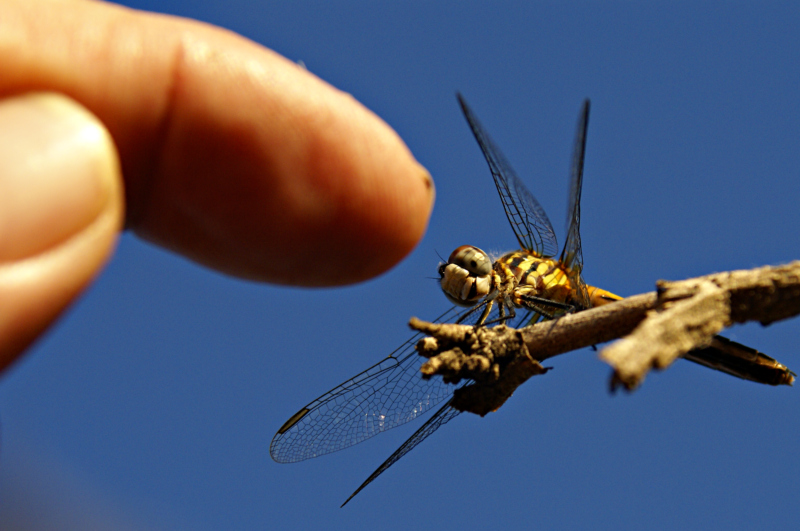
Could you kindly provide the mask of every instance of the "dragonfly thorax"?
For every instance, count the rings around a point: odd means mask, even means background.
[[[488,254],[475,246],[463,245],[454,250],[445,264],[439,266],[440,284],[444,293],[452,303],[463,306],[473,306],[493,290],[493,272],[492,261]]]

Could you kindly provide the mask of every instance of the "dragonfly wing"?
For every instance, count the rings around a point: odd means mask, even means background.
[[[558,251],[557,240],[551,224],[543,208],[523,184],[505,157],[484,129],[461,95],[457,95],[462,111],[483,153],[492,174],[506,214],[521,247],[542,256],[554,256]]]
[[[418,430],[391,455],[379,468],[374,471],[342,505],[342,507],[369,484],[396,462],[419,444],[439,428],[460,414],[462,412],[450,407],[451,399],[440,409]]]
[[[371,437],[416,418],[453,394],[454,386],[443,383],[441,378],[423,379],[418,369],[426,360],[417,354],[414,347],[422,335],[418,332],[385,359],[317,398],[292,416],[277,432],[270,445],[270,454],[275,461],[283,463],[295,462],[334,452],[361,442]],[[463,311],[453,307],[433,322],[443,322],[457,319]]]
[[[582,106],[579,116],[574,144],[571,166],[570,187],[568,199],[567,222],[567,239],[559,261],[570,273],[570,280],[576,291],[576,295],[583,307],[587,308],[589,304],[587,288],[581,277],[583,265],[583,260],[580,233],[580,206],[584,163],[590,103],[587,98]]]

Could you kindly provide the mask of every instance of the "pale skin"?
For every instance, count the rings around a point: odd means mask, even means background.
[[[265,282],[309,286],[339,285],[361,281],[388,270],[415,246],[426,228],[435,195],[430,177],[390,126],[352,98],[272,51],[225,30],[189,20],[140,12],[109,4],[79,0],[0,0],[0,231],[0,370],[11,364],[89,284],[109,259],[123,226],[150,241],[224,273]]]

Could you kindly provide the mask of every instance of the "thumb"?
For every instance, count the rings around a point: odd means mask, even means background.
[[[97,118],[72,100],[57,94],[37,93],[0,100],[0,369],[4,368],[43,332],[99,271],[113,250],[122,223],[124,206],[122,181],[116,149],[109,134]]]

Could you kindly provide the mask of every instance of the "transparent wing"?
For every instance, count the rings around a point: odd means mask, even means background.
[[[369,484],[401,458],[413,449],[439,428],[460,414],[462,412],[450,407],[451,399],[440,409],[416,432],[402,445],[377,469],[358,487],[342,505],[342,507]]]
[[[583,265],[583,260],[580,233],[580,207],[584,162],[590,103],[587,98],[583,104],[579,116],[574,144],[571,166],[570,188],[568,197],[567,224],[567,239],[559,261],[569,272],[570,281],[576,292],[576,297],[584,308],[588,308],[589,302],[587,288],[581,277]]]
[[[270,454],[275,461],[282,463],[296,462],[344,449],[416,418],[452,395],[454,387],[445,383],[439,378],[423,380],[418,368],[426,361],[417,354],[414,347],[423,334],[416,333],[382,361],[332,389],[307,405],[290,418],[277,432],[270,445]],[[443,322],[457,320],[460,315],[469,312],[453,307],[433,322]]]
[[[554,256],[558,251],[558,245],[553,228],[543,208],[520,180],[507,160],[483,128],[478,120],[461,95],[456,94],[465,117],[487,161],[508,219],[521,247],[529,251],[548,257]]]
[[[441,378],[422,379],[419,368],[426,360],[418,355],[414,347],[423,334],[416,333],[383,360],[329,391],[307,405],[290,418],[277,432],[270,445],[270,454],[275,461],[282,463],[296,462],[334,452],[359,443],[378,434],[417,418],[444,400],[451,397],[456,386],[444,383]],[[481,309],[488,301],[484,301],[475,307],[466,309],[453,307],[433,322],[458,322],[464,324],[475,324],[481,314]],[[530,319],[526,312],[517,312],[517,316],[506,323],[510,326],[518,326]],[[495,304],[486,322],[491,322],[500,316],[498,305]]]

